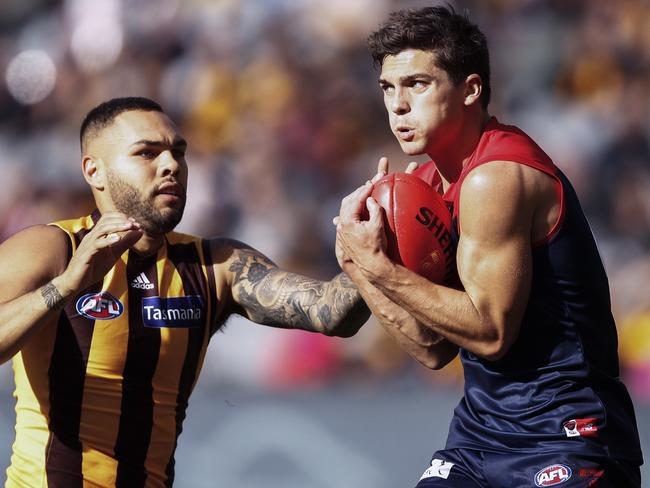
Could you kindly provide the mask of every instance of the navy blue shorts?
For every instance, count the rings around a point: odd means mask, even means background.
[[[609,458],[588,456],[570,453],[519,454],[515,452],[504,454],[463,449],[439,450],[433,455],[430,467],[423,474],[416,488],[482,488],[529,487],[594,488],[641,488],[640,466],[619,462]]]

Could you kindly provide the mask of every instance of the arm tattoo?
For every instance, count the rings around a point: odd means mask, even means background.
[[[62,296],[56,287],[52,282],[49,282],[40,289],[41,293],[46,305],[49,310],[58,310],[63,308],[64,304],[64,300]]]
[[[233,294],[236,301],[244,310],[249,318],[256,322],[278,327],[297,328],[329,334],[339,334],[352,335],[368,317],[367,309],[352,281],[344,274],[339,275],[329,282],[324,282],[281,270],[259,253],[249,249],[239,249],[236,260],[231,264],[229,270],[234,273]]]

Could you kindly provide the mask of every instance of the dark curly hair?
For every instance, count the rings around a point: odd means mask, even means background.
[[[415,9],[406,9],[391,13],[387,21],[368,37],[367,44],[374,61],[380,67],[387,55],[395,55],[407,49],[418,49],[435,53],[437,66],[447,72],[452,82],[457,85],[464,81],[470,74],[476,73],[481,77],[482,85],[481,104],[486,110],[491,96],[489,56],[486,37],[475,24],[471,23],[466,14],[457,13],[451,5]]]

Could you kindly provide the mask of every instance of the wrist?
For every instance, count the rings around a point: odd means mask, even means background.
[[[54,278],[48,283],[54,286],[61,297],[65,301],[74,294],[74,288],[70,285],[68,280],[64,271],[64,273]]]
[[[53,280],[43,285],[39,290],[42,298],[48,310],[53,310],[55,311],[63,309],[66,303],[66,298],[62,294],[57,286]]]
[[[350,261],[339,263],[342,271],[354,282],[363,276],[357,265]]]
[[[360,270],[363,275],[371,284],[375,285],[379,282],[385,281],[393,272],[396,266],[394,262],[390,260],[384,252],[377,252],[373,258],[371,266],[360,267]]]

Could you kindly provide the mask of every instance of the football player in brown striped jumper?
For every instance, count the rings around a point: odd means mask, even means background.
[[[172,231],[183,216],[188,170],[185,155],[187,144],[174,123],[155,102],[142,98],[121,98],[102,103],[88,114],[81,127],[82,169],[98,207],[90,216],[26,228],[0,245],[0,361],[14,360],[17,404],[16,438],[6,487],[171,487],[174,477],[174,453],[191,392],[200,371],[209,339],[230,314],[238,313],[259,324],[346,337],[354,335],[370,314],[353,284],[344,273],[324,282],[279,269],[270,259],[243,243],[223,238],[205,239]]]

